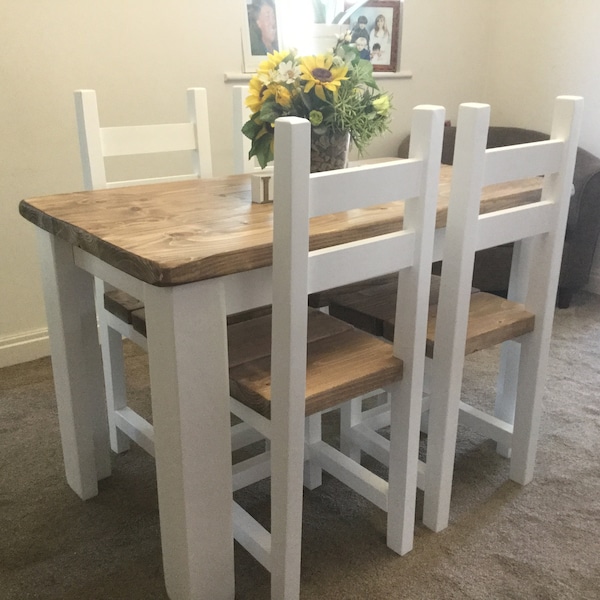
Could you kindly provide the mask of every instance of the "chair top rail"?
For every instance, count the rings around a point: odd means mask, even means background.
[[[194,124],[189,123],[180,123],[134,126],[106,127],[101,129],[102,148],[104,156],[120,156],[192,150],[196,149],[195,131]]]
[[[309,216],[313,217],[356,209],[365,208],[394,201],[412,198],[419,195],[421,190],[421,174],[423,167],[423,161],[416,159],[406,159],[358,166],[336,171],[312,174],[310,180],[310,195]]]
[[[557,139],[553,139],[545,141],[488,149],[486,153],[484,185],[490,185],[507,181],[527,178],[550,174],[558,171],[561,165],[562,154],[564,149],[564,141]]]

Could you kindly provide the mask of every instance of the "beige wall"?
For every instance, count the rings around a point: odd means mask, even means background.
[[[241,71],[241,44],[242,0],[208,3],[204,0],[105,0],[101,2],[61,0],[24,0],[4,3],[0,29],[0,257],[0,366],[45,354],[45,319],[33,227],[18,215],[17,206],[21,198],[82,188],[72,95],[75,88],[96,88],[102,117],[111,124],[177,120],[185,117],[185,88],[200,85],[208,88],[215,175],[232,171],[230,85],[224,81],[224,73]],[[413,78],[383,81],[381,85],[393,93],[395,110],[392,133],[371,145],[371,156],[392,155],[409,126],[411,107],[422,102],[446,105],[449,118],[455,120],[458,104],[463,101],[490,101],[495,121],[545,128],[551,112],[551,98],[558,93],[581,93],[587,96],[585,146],[600,156],[600,142],[592,133],[598,130],[594,108],[600,101],[600,84],[592,78],[600,45],[590,13],[600,13],[595,0],[567,0],[542,0],[405,0],[402,69],[411,70]],[[570,45],[566,55],[559,37]],[[590,34],[583,40],[581,27]]]

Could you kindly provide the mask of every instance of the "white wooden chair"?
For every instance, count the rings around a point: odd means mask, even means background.
[[[467,104],[460,106],[439,300],[430,310],[427,350],[432,360],[431,369],[426,463],[420,463],[419,487],[424,489],[424,524],[435,531],[443,530],[448,523],[458,420],[495,440],[500,453],[511,457],[509,478],[523,485],[532,480],[557,286],[583,103],[581,98],[559,97],[556,102],[550,141],[485,150],[490,110],[488,105]],[[503,343],[495,412],[492,416],[461,401],[461,387],[465,354]],[[482,292],[470,293],[475,251],[509,242],[516,242],[507,300]],[[342,424],[345,449],[354,455],[359,447],[383,462],[390,461],[388,443],[374,431],[387,423],[385,412],[363,413],[358,402],[354,401],[344,409]],[[542,201],[479,216],[480,190],[487,185],[544,175]],[[382,288],[359,307],[356,298],[349,302],[339,299],[330,304],[330,313],[357,323],[366,316],[376,318],[393,310],[394,292]],[[381,333],[389,339],[393,334],[393,317],[383,317]],[[351,317],[352,310],[362,313],[358,319]]]
[[[101,125],[95,90],[76,90],[74,94],[84,185],[86,189],[98,189],[187,179],[212,176],[212,166],[206,90],[202,88],[187,89],[188,121],[179,123],[109,127]],[[126,337],[147,350],[142,302],[121,291],[110,287],[96,277],[96,306],[103,360],[111,445],[114,452],[123,452],[129,448],[129,440],[133,439],[149,453],[154,454],[152,426],[127,406],[122,337]],[[190,172],[181,175],[121,181],[108,181],[105,158],[166,153],[186,150],[190,155]]]
[[[237,540],[272,573],[272,600],[291,600],[299,597],[303,473],[306,460],[305,482],[309,488],[320,484],[320,469],[325,469],[388,512],[387,544],[400,555],[412,549],[416,490],[416,475],[430,264],[432,253],[444,112],[442,107],[417,107],[413,114],[411,158],[310,175],[310,123],[294,117],[277,120],[276,133],[273,274],[273,316],[247,322],[229,327],[231,411],[270,439],[271,483],[271,529],[270,533],[234,502],[234,533]],[[320,413],[352,397],[384,386],[392,396],[391,452],[394,459],[388,483],[321,440]],[[317,310],[307,309],[308,293],[392,272],[398,272],[401,282],[394,345],[360,331]],[[406,200],[404,231],[309,252],[309,219],[314,217],[393,201]],[[250,340],[255,357],[240,363],[236,357]]]
[[[234,173],[238,174],[245,173],[251,173],[259,169],[258,165],[255,159],[248,159],[251,144],[251,140],[241,133],[242,127],[250,116],[250,112],[244,103],[248,94],[248,86],[239,85],[232,88],[233,100],[233,145]]]

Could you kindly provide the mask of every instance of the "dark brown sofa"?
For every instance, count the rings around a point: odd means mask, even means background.
[[[574,292],[585,286],[588,282],[597,240],[600,233],[600,159],[580,147],[577,153],[574,176],[574,194],[571,200],[560,275],[557,305],[561,308],[568,307]],[[504,295],[508,286],[508,278],[512,253],[512,245],[483,250],[477,253],[474,270],[473,285],[479,289]],[[487,147],[497,147],[543,140],[548,139],[548,135],[537,131],[514,127],[492,126],[489,130]],[[442,155],[442,163],[452,165],[456,130],[454,126],[445,127]],[[410,138],[406,137],[399,146],[398,157],[407,157]],[[439,263],[434,266],[434,271],[439,273],[440,267]]]

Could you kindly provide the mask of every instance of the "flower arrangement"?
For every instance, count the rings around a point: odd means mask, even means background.
[[[371,62],[361,58],[355,46],[349,43],[350,35],[341,36],[334,49],[321,55],[299,57],[294,50],[276,51],[260,64],[249,84],[249,94],[246,101],[252,115],[241,130],[252,142],[249,157],[255,156],[263,169],[273,159],[274,123],[277,118],[284,116],[296,116],[306,118],[311,122],[313,135],[349,133],[352,141],[361,154],[372,139],[388,130],[391,108],[390,95],[380,91],[374,77]]]

